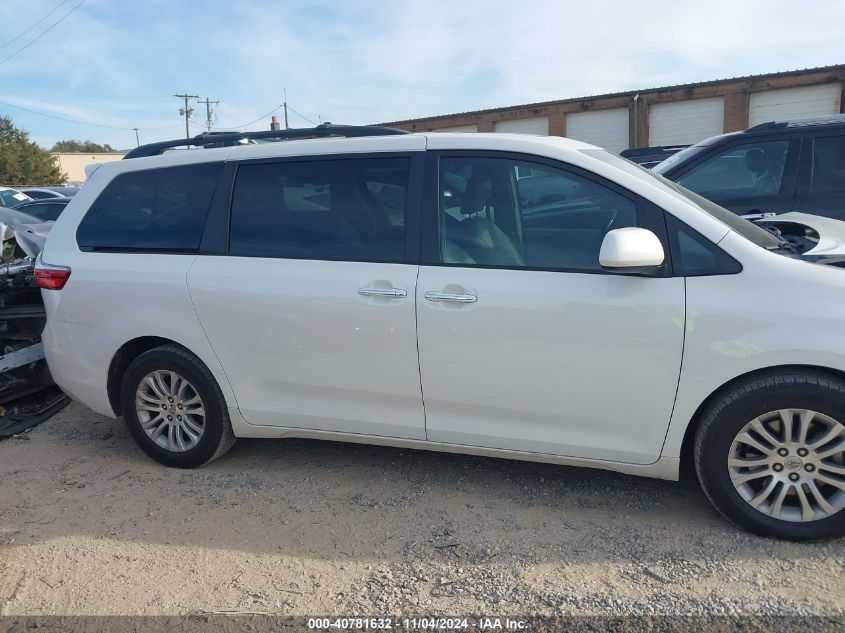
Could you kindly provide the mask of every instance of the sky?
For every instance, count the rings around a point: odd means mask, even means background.
[[[270,114],[288,97],[291,127],[309,127],[314,122],[364,124],[732,77],[845,63],[845,1],[687,0],[645,2],[601,0],[192,0],[1,0],[0,13],[0,115],[7,115],[45,148],[62,139],[89,139],[118,148],[134,147],[136,126],[142,143],[185,135],[176,92],[218,100],[214,129],[267,129]],[[205,107],[196,103],[191,133],[204,131]]]

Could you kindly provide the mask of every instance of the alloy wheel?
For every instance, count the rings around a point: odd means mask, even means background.
[[[735,437],[729,449],[728,470],[733,487],[745,501],[759,512],[777,519],[795,522],[811,522],[831,516],[845,507],[845,426],[828,416],[808,409],[781,409],[760,416],[747,423]]]
[[[137,416],[142,428],[151,439],[162,448],[175,452],[185,452],[195,447],[204,433],[206,417],[204,405],[200,396],[195,387],[185,378],[174,371],[158,370],[149,373],[141,381],[136,390],[135,405]]]

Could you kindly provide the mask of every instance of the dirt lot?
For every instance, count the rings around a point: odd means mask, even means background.
[[[845,614],[845,540],[811,544],[792,544],[758,538],[738,530],[712,511],[694,481],[672,483],[588,470],[444,454],[311,441],[241,441],[229,455],[198,471],[160,468],[137,449],[120,421],[107,420],[73,404],[32,432],[29,439],[0,442],[0,614],[179,614],[227,611],[285,614],[558,614],[586,613],[609,614]]]

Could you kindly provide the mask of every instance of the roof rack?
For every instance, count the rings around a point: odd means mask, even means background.
[[[814,117],[800,118],[789,120],[770,121],[756,125],[747,129],[746,131],[762,131],[798,127],[804,127],[830,124],[845,123],[845,114],[830,115]]]
[[[247,132],[217,133],[213,132],[203,133],[191,138],[183,138],[142,145],[129,151],[123,158],[126,159],[160,155],[166,150],[177,147],[222,147],[239,145],[250,139],[284,140],[332,137],[356,137],[409,134],[404,130],[381,126],[364,126],[336,125],[327,122],[312,128],[301,128],[282,130],[270,130]]]

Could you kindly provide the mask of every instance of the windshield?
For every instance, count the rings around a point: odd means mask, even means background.
[[[11,207],[20,203],[32,200],[29,196],[13,189],[4,189],[0,191],[0,206],[7,207]]]
[[[602,149],[585,149],[579,151],[622,170],[662,189],[663,191],[694,205],[704,212],[718,220],[756,245],[768,249],[777,248],[780,243],[776,237],[761,227],[738,216],[732,212],[652,171],[646,169],[628,160]]]

